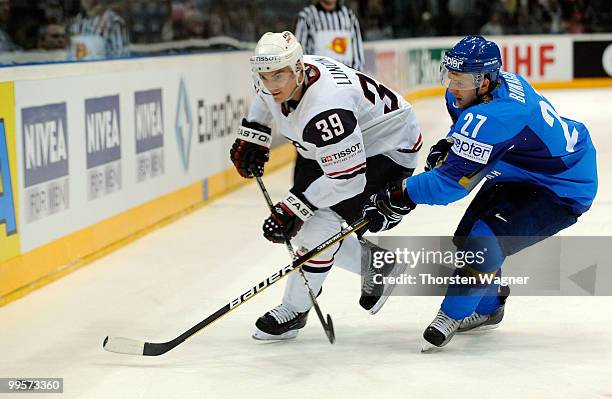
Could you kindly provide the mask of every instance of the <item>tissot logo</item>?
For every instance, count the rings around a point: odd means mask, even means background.
[[[361,148],[361,143],[357,143],[345,149],[329,155],[321,157],[321,162],[324,164],[334,161],[338,160],[342,160],[344,158],[348,157],[348,156],[357,152],[360,152]]]
[[[278,61],[279,59],[279,57],[265,56],[256,56],[255,59],[259,62],[271,62]]]
[[[189,167],[189,160],[191,143],[192,127],[192,117],[191,108],[187,91],[183,77],[181,78],[179,88],[176,113],[175,128],[176,139],[180,157],[185,171],[187,171]]]

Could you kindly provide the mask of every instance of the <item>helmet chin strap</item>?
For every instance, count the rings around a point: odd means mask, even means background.
[[[283,102],[285,102],[292,99],[293,97],[301,86],[302,86],[306,79],[306,74],[302,68],[302,78],[301,82],[296,74],[296,86],[288,96]]]
[[[475,89],[476,93],[477,103],[482,103],[485,99],[488,96],[498,87],[499,83],[498,81],[494,82],[492,82],[489,77],[489,85],[487,90],[484,94],[480,95],[479,93],[480,87],[479,87]],[[485,78],[487,78],[486,75]]]

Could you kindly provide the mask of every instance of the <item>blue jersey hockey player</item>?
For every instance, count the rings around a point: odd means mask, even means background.
[[[446,137],[431,148],[425,172],[409,177],[398,184],[389,184],[386,190],[372,196],[364,209],[364,215],[369,221],[369,230],[375,232],[392,228],[418,204],[445,205],[464,198],[486,175],[487,179],[467,209],[455,232],[454,241],[460,251],[475,251],[487,247],[487,255],[481,264],[475,262],[455,271],[456,275],[477,277],[475,281],[481,281],[479,275],[499,275],[501,266],[505,258],[572,225],[591,205],[597,189],[596,154],[588,130],[582,123],[560,116],[548,100],[536,91],[520,75],[499,71],[502,63],[498,45],[479,36],[467,36],[444,55],[440,69],[442,80],[446,87],[446,104],[453,123]],[[501,321],[509,288],[495,285],[454,285],[448,287],[446,296],[435,319],[424,332],[424,338],[431,344],[439,347],[447,344],[455,333],[483,327],[494,327]]]

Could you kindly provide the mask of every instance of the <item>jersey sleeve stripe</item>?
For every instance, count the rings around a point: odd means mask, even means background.
[[[361,174],[365,174],[366,172],[366,167],[364,167],[352,173],[338,176],[330,177],[332,179],[336,179],[347,180],[351,179],[356,176]]]
[[[320,267],[316,267],[308,266],[307,264],[303,266],[302,265],[302,270],[303,270],[310,273],[325,273],[329,271],[330,271],[332,266]]]
[[[398,151],[402,153],[415,153],[419,151],[422,147],[422,134],[420,133],[416,143],[409,149],[399,149]]]
[[[319,265],[323,265],[323,264],[327,265],[332,263],[334,262],[334,258],[332,256],[332,259],[328,260],[310,260],[306,263],[308,264]]]
[[[327,173],[327,176],[331,177],[336,176],[342,174],[348,173],[354,171],[354,170],[365,166],[366,165],[366,161],[362,163],[357,165],[351,168],[344,170],[335,172]]]

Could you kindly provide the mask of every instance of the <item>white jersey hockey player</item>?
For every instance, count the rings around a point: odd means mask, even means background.
[[[420,129],[411,106],[399,95],[372,78],[327,57],[319,56],[303,56],[301,47],[291,32],[267,33],[260,39],[250,60],[255,82],[255,91],[248,116],[244,118],[230,153],[231,159],[241,176],[248,178],[262,175],[269,153],[272,121],[278,131],[294,144],[298,152],[294,174],[294,184],[282,201],[277,204],[263,226],[264,237],[275,243],[284,243],[284,235],[288,236],[298,252],[310,249],[340,231],[343,220],[349,223],[361,217],[361,209],[368,196],[384,188],[387,182],[396,181],[411,175],[417,164],[417,152],[421,146]],[[320,293],[324,279],[334,264],[357,273],[373,272],[393,275],[401,273],[400,265],[387,265],[381,270],[373,270],[370,264],[371,253],[381,249],[357,236],[351,236],[301,267],[314,293]],[[300,328],[304,327],[311,302],[298,273],[289,275],[282,303],[257,320],[254,339],[279,339],[294,338]],[[379,310],[389,294],[382,286],[374,286],[366,283],[362,288],[361,305],[372,314]]]

